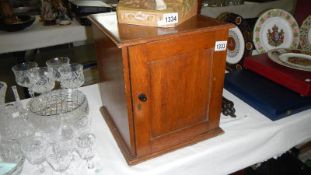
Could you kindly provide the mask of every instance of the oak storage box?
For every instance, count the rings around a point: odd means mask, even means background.
[[[217,135],[223,132],[219,127],[219,123],[225,67],[226,50],[215,51],[215,41],[227,41],[228,30],[233,26],[202,16],[195,16],[177,27],[173,28],[164,28],[148,27],[126,24],[119,24],[115,13],[108,14],[96,14],[89,17],[92,22],[93,34],[95,41],[100,82],[100,89],[103,106],[100,110],[117,142],[128,164],[132,165],[170,151]]]

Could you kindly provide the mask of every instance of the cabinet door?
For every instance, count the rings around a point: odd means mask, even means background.
[[[225,52],[214,52],[215,37],[225,32],[206,32],[172,38],[165,40],[161,40],[135,46],[129,47],[130,70],[133,104],[133,109],[135,130],[137,151],[138,156],[165,149],[179,143],[184,142],[196,136],[204,133],[218,126],[220,109],[220,103],[225,63]]]

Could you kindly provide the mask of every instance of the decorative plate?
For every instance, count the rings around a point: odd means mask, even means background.
[[[219,20],[232,23],[238,26],[234,28],[229,30],[228,42],[227,47],[227,60],[226,58],[227,65],[227,69],[231,70],[238,70],[242,69],[243,59],[246,55],[251,55],[251,51],[253,50],[252,38],[250,26],[248,25],[247,21],[243,19],[240,15],[232,13],[222,13],[216,18]]]
[[[236,64],[242,59],[244,52],[245,47],[244,40],[242,33],[238,27],[236,27],[229,30],[227,48],[227,57],[226,59],[227,63],[232,64]]]
[[[299,27],[296,21],[292,15],[286,11],[279,9],[273,9],[265,12],[260,16],[256,22],[253,33],[253,40],[256,50],[260,53],[264,53],[270,50],[278,48],[287,48],[296,49],[299,44]]]
[[[300,28],[300,43],[301,49],[305,50],[309,50],[310,52],[311,48],[311,15],[309,15],[303,22],[303,23]]]
[[[268,55],[271,60],[281,65],[294,69],[298,70],[307,71],[311,72],[311,52],[301,50],[293,49],[276,49],[268,51]]]

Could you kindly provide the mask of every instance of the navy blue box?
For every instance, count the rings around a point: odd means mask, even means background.
[[[225,76],[224,88],[260,112],[273,121],[299,112],[311,108],[311,97],[305,97],[301,96],[296,93],[273,82],[259,75],[254,73],[247,70],[243,70],[230,73]]]

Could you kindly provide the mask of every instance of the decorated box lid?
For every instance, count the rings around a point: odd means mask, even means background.
[[[131,24],[138,25],[146,26],[167,27],[173,27],[196,15],[198,8],[198,4],[197,0],[153,0],[155,1],[149,0],[120,0],[119,5],[118,3],[117,10],[118,22],[121,23]]]

